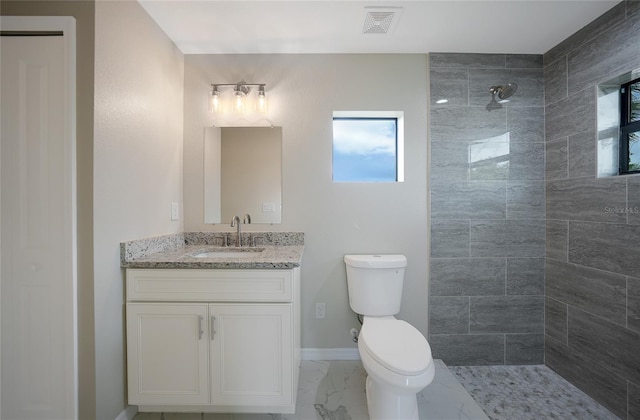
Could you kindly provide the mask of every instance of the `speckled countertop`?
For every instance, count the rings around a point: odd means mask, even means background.
[[[304,248],[304,234],[299,232],[289,233],[276,233],[272,232],[256,233],[243,233],[243,243],[255,242],[255,246],[244,246],[240,248],[235,247],[233,243],[226,247],[222,246],[226,233],[214,233],[188,232],[121,243],[121,266],[127,268],[171,268],[204,269],[288,269],[300,266]],[[211,257],[194,257],[198,253],[216,251],[219,256]],[[236,255],[240,250],[242,255]],[[231,252],[229,256],[223,255]]]

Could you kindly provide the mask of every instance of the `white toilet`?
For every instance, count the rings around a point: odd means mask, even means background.
[[[407,263],[406,257],[402,255],[345,255],[344,260],[346,266],[349,300],[352,311],[365,316],[358,340],[358,349],[364,368],[367,373],[366,388],[368,411],[371,420],[418,420],[417,394],[432,382],[435,372],[430,346],[424,336],[414,327],[408,323],[394,317],[400,310],[405,267]]]

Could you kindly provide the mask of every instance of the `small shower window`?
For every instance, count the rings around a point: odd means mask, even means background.
[[[640,173],[640,77],[620,86],[620,174]]]
[[[333,182],[402,182],[404,177],[403,140],[403,122],[402,113],[396,112],[334,112],[333,121]]]

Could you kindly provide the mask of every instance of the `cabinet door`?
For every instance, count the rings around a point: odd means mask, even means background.
[[[204,404],[209,403],[208,372],[207,304],[129,303],[127,307],[127,347],[129,404]]]
[[[211,374],[211,404],[220,405],[253,406],[283,406],[292,404],[293,393],[292,306],[288,304],[215,304],[210,306]]]

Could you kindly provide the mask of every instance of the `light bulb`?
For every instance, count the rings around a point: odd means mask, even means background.
[[[211,112],[215,113],[219,113],[222,112],[222,104],[220,96],[220,92],[216,89],[214,89],[212,93],[210,106],[211,104]]]
[[[243,113],[244,111],[245,106],[244,102],[244,96],[242,92],[238,91],[236,91],[235,96],[235,111],[238,113]]]
[[[263,87],[260,87],[258,94],[258,98],[256,108],[257,112],[262,113],[266,113],[268,108],[268,101]]]

